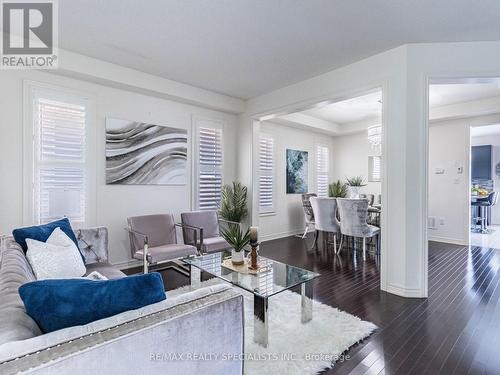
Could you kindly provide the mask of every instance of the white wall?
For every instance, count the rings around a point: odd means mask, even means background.
[[[368,182],[368,156],[379,156],[381,152],[375,152],[371,147],[367,137],[367,132],[365,131],[349,135],[342,136],[334,138],[333,155],[333,160],[332,181],[340,180],[345,181],[346,177],[361,176],[367,181],[367,186],[361,188],[361,193],[366,194],[375,194],[375,196],[381,194],[381,182]]]
[[[469,190],[469,150],[469,125],[466,120],[460,121],[451,121],[430,127],[429,132],[429,217],[436,217],[436,227],[428,230],[429,240],[467,245],[469,241],[469,207],[470,203]],[[444,170],[443,174],[437,174],[436,169]],[[458,172],[459,167],[463,168],[463,173]]]
[[[275,212],[271,214],[264,214],[260,216],[259,225],[261,235],[263,239],[269,239],[287,236],[303,232],[305,224],[301,198],[301,194],[286,194],[286,149],[293,149],[306,151],[309,153],[308,158],[308,182],[309,192],[316,192],[316,181],[315,177],[316,163],[316,146],[320,144],[328,146],[330,151],[330,176],[332,176],[332,164],[333,138],[327,135],[276,124],[271,122],[263,122],[260,126],[260,133],[271,136],[274,140],[275,164]]]
[[[479,116],[463,119],[453,119],[432,122],[429,131],[429,217],[436,217],[436,227],[427,231],[429,240],[467,245],[469,244],[469,232],[470,218],[469,214],[470,192],[470,146],[486,144],[494,145],[493,173],[496,190],[500,189],[500,178],[494,175],[494,167],[500,160],[500,135],[473,136],[474,128],[484,126],[496,124],[500,119],[500,113],[491,115]],[[492,211],[494,225],[500,222],[500,207]],[[436,174],[436,168],[444,169],[444,174]],[[457,169],[460,165],[464,168],[463,173],[457,173]]]
[[[191,123],[193,115],[224,120],[225,124],[224,134],[225,180],[229,182],[236,177],[236,117],[233,115],[132,92],[37,71],[0,71],[0,126],[1,130],[0,145],[0,209],[0,233],[10,233],[13,228],[30,223],[23,219],[23,147],[22,136],[23,94],[23,79],[33,80],[87,93],[96,104],[96,115],[93,125],[96,129],[96,138],[89,140],[95,147],[97,154],[97,165],[93,168],[96,175],[96,215],[94,225],[103,225],[109,227],[110,241],[110,260],[114,263],[126,262],[129,258],[128,241],[124,229],[127,216],[154,213],[171,212],[177,214],[182,211],[191,209],[191,199],[192,183],[191,179],[186,186],[121,186],[105,184],[105,116],[114,117],[184,128],[191,134]]]
[[[249,100],[245,114],[239,118],[241,132],[249,135],[254,124],[253,120],[270,115],[291,113],[309,108],[319,102],[326,100],[344,100],[377,88],[383,88],[383,124],[384,128],[383,141],[383,174],[386,178],[382,193],[382,199],[385,203],[382,215],[381,288],[386,291],[409,297],[419,297],[426,296],[427,290],[426,264],[422,255],[426,250],[421,242],[407,243],[407,234],[409,230],[415,230],[415,225],[409,225],[417,209],[407,210],[406,197],[406,172],[407,162],[406,155],[407,64],[408,46],[402,46],[321,75]],[[244,149],[239,162],[239,177],[245,181],[252,181],[252,174],[247,171],[256,173],[255,165],[252,165],[252,153],[256,152],[256,143],[254,138],[254,150]],[[259,218],[255,213],[256,190],[254,186],[252,193],[253,203],[252,221],[258,226]],[[414,204],[418,207],[420,200],[414,200]]]

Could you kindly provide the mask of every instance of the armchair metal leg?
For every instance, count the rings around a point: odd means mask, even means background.
[[[366,260],[366,239],[367,238],[363,237],[362,248],[363,246],[363,259]]]
[[[333,238],[334,246],[334,253],[337,254],[337,236],[334,232]]]
[[[302,236],[302,240],[303,239],[306,237],[309,230],[309,227],[306,223],[306,226],[304,232]]]
[[[344,235],[341,234],[341,239],[339,247],[337,254],[340,254],[343,248],[344,240]]]
[[[318,230],[315,230],[314,238],[314,242],[312,248],[312,249],[317,248],[317,244],[319,235]]]
[[[143,270],[144,274],[147,274],[149,272],[148,265],[149,267],[148,260],[148,245],[149,244],[145,243],[143,249]]]

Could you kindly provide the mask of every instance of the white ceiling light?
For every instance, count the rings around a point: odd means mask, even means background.
[[[367,129],[367,133],[368,141],[369,141],[372,148],[373,149],[380,152],[382,140],[382,126],[380,125],[372,125],[374,126],[369,126]]]

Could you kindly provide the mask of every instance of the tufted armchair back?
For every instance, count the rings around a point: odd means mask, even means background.
[[[340,226],[342,234],[355,237],[366,237],[371,235],[372,231],[367,222],[368,216],[368,201],[363,198],[359,199],[341,198],[337,198],[337,202],[340,219]]]

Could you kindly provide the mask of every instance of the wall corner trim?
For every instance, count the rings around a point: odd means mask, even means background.
[[[393,284],[388,284],[386,289],[385,290],[386,292],[403,297],[408,298],[426,298],[428,297],[427,293],[426,293],[420,289],[416,288],[405,288],[401,286]]]

